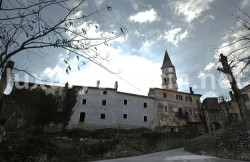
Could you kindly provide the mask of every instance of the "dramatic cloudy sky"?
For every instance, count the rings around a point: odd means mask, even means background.
[[[112,42],[109,47],[103,46],[97,48],[104,55],[108,55],[110,60],[108,64],[104,63],[108,68],[117,73],[116,75],[109,73],[95,64],[89,63],[82,67],[81,71],[77,71],[77,66],[74,67],[70,74],[66,74],[64,61],[65,51],[56,51],[51,57],[37,56],[24,60],[17,57],[18,66],[28,68],[33,73],[40,77],[45,75],[61,83],[69,82],[70,84],[88,86],[96,86],[96,81],[100,79],[100,86],[112,88],[117,80],[119,85],[118,91],[147,95],[149,88],[157,87],[161,87],[161,67],[165,51],[167,50],[176,69],[178,78],[179,91],[188,92],[188,88],[192,86],[195,93],[201,94],[206,97],[225,95],[226,97],[229,90],[228,84],[223,77],[216,69],[218,65],[218,53],[221,52],[227,53],[229,49],[216,49],[233,40],[233,33],[231,29],[238,30],[236,20],[232,15],[240,15],[238,7],[250,14],[250,1],[246,0],[177,0],[179,1],[166,0],[88,0],[82,8],[82,12],[87,14],[108,5],[112,6],[112,12],[105,12],[100,15],[91,16],[90,20],[98,24],[100,28],[97,32],[110,32],[114,30],[118,30],[121,26],[126,28],[126,39],[122,38]],[[246,84],[247,78],[240,81],[241,88]],[[208,76],[207,82],[203,83],[204,76]],[[72,64],[77,64],[76,60],[72,59]],[[209,77],[214,79],[211,84]],[[56,11],[52,15],[57,16]],[[246,74],[242,74],[243,79]]]

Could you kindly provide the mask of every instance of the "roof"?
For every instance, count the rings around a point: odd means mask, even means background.
[[[250,84],[249,84],[240,90],[245,91],[250,90]]]
[[[162,68],[171,67],[173,67],[173,65],[168,54],[167,49],[165,52],[164,60],[162,66]]]
[[[167,89],[155,88],[150,88],[149,91],[149,93],[156,90],[167,91],[169,91],[183,94],[188,95],[203,96],[200,94],[192,94],[185,92],[176,91]]]
[[[146,98],[150,99],[154,99],[152,97],[143,95],[129,93],[117,91],[117,89],[112,88],[96,87],[87,86],[73,85],[72,88],[74,87],[77,88],[85,88],[90,89],[105,90],[110,90],[115,91],[119,94],[121,94],[133,96]],[[41,85],[49,88],[49,87],[53,86],[54,87],[65,88],[62,86],[56,86],[52,85],[40,84],[36,83],[24,82],[18,82],[19,86],[20,85],[28,84],[29,86],[30,87],[36,84],[39,85]],[[24,86],[23,88],[25,88]]]
[[[121,94],[133,96],[146,98],[153,99],[153,97],[143,95],[135,94],[124,92],[117,91],[117,89],[111,88],[97,87],[85,87],[89,89],[104,90],[108,90],[115,91],[119,94]]]

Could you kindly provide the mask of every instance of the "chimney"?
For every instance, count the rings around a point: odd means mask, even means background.
[[[65,84],[65,88],[68,89],[69,85],[67,81]]]
[[[115,90],[119,89],[118,88],[118,82],[116,80],[114,87]]]
[[[193,89],[192,91],[192,87],[189,87],[190,90],[190,94],[194,94]]]
[[[230,100],[232,101],[233,99],[233,95],[232,91],[229,91]]]
[[[100,84],[100,80],[97,80],[97,84],[96,87],[99,88]]]

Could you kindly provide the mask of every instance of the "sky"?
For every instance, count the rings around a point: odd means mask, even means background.
[[[180,0],[176,1],[166,0],[86,0],[82,8],[81,13],[88,14],[98,9],[108,6],[112,6],[112,12],[104,12],[91,16],[89,20],[99,26],[99,30],[91,31],[93,35],[97,34],[109,33],[122,27],[125,29],[126,36],[110,42],[108,47],[104,45],[97,48],[103,56],[108,56],[108,62],[102,63],[116,74],[111,74],[98,66],[90,62],[81,67],[80,72],[77,68],[77,60],[75,56],[71,61],[72,69],[69,75],[65,71],[65,65],[63,61],[67,52],[62,50],[53,51],[51,55],[46,56],[42,55],[36,55],[29,57],[17,56],[13,58],[19,68],[29,69],[30,72],[40,78],[48,77],[54,82],[58,82],[63,85],[67,82],[72,85],[91,86],[96,86],[97,80],[100,80],[100,87],[104,87],[113,88],[116,81],[118,81],[118,91],[143,95],[147,95],[149,88],[161,88],[161,67],[166,49],[177,72],[177,82],[179,87],[178,91],[185,92],[189,92],[189,87],[193,87],[194,93],[202,94],[202,99],[206,97],[214,97],[223,96],[228,97],[229,85],[224,76],[215,69],[219,66],[218,57],[219,53],[227,54],[232,49],[228,48],[219,48],[236,39],[232,30],[236,31],[240,30],[234,15],[240,15],[239,8],[250,14],[250,1],[246,0]],[[249,83],[249,69],[246,73],[238,74],[236,70],[237,77],[241,78],[238,82],[241,88]],[[55,8],[51,13],[47,13],[56,18],[60,16],[60,12],[57,12]],[[24,80],[21,76],[19,79]]]

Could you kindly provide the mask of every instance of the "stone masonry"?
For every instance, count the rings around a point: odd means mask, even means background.
[[[186,142],[184,148],[188,151],[199,154],[211,155],[214,156],[226,158],[230,158],[249,161],[250,159],[250,123],[248,122],[244,122],[240,123],[237,123],[223,129],[220,129],[204,135],[197,137]]]

